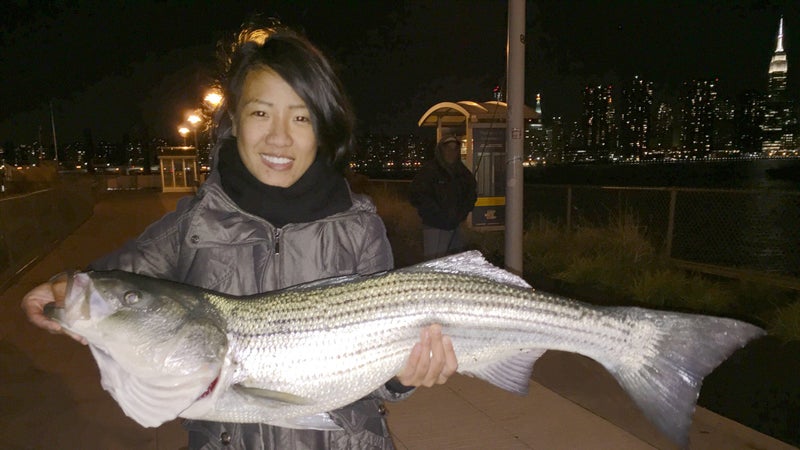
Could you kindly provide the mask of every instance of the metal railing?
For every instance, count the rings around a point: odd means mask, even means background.
[[[524,218],[526,225],[540,219],[563,225],[569,229],[584,225],[605,225],[620,218],[632,218],[648,240],[667,257],[687,268],[729,277],[762,279],[786,287],[800,289],[800,192],[787,191],[583,186],[561,185],[525,185]],[[61,238],[91,214],[89,188],[72,185],[73,189],[49,189],[28,194],[6,197],[0,204],[0,273],[11,274],[50,243]],[[401,198],[405,198],[408,181],[370,180],[368,184],[397,192]]]
[[[568,229],[583,224],[602,225],[624,216],[632,216],[650,241],[668,257],[693,268],[719,274],[732,274],[732,269],[751,277],[756,273],[767,275],[783,282],[800,285],[800,192],[785,191],[678,188],[613,187],[548,185],[526,185],[524,214],[527,223],[537,218],[564,224]]]
[[[24,269],[43,255],[56,243],[71,233],[92,214],[95,200],[92,186],[87,183],[60,186],[19,195],[4,195],[0,200],[0,291]]]
[[[540,219],[563,225],[569,229],[584,225],[604,226],[620,218],[632,218],[648,240],[666,257],[686,268],[722,276],[765,281],[779,286],[800,289],[800,192],[790,191],[716,189],[665,187],[619,187],[525,184],[523,219],[526,225]],[[395,191],[404,199],[408,188],[408,182],[395,180],[370,180],[369,185]]]

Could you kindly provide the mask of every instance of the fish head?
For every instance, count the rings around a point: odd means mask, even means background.
[[[63,307],[50,308],[46,313],[70,332],[84,337],[89,344],[101,373],[103,385],[121,405],[127,414],[146,426],[156,426],[156,421],[170,420],[204,394],[220,375],[228,345],[224,325],[216,312],[204,299],[202,290],[181,284],[120,271],[96,271],[71,274],[69,278]]]
[[[224,355],[227,343],[222,323],[213,309],[203,299],[201,290],[180,284],[120,271],[77,272],[69,277],[63,308],[55,308],[48,313],[51,317],[59,322],[68,330],[83,337],[91,344],[103,350],[113,352],[114,358],[132,358],[131,364],[147,367],[153,364],[180,371],[193,370],[193,366],[209,361],[219,360]]]
[[[96,272],[69,272],[67,276],[67,284],[63,306],[49,305],[45,310],[46,315],[55,320],[70,331],[77,332],[90,332],[94,325],[102,321],[116,312],[137,304],[141,307],[153,303],[152,299],[130,283],[121,278],[115,281],[108,273]],[[126,290],[119,296],[119,290],[114,287]]]

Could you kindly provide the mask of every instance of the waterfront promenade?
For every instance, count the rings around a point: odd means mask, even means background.
[[[95,207],[94,215],[46,256],[32,264],[0,294],[0,440],[0,449],[179,449],[186,446],[186,435],[177,419],[154,429],[144,428],[127,418],[108,394],[101,389],[98,371],[88,349],[64,336],[53,336],[28,324],[18,306],[23,293],[60,270],[80,268],[139,233],[147,225],[174,207],[181,194],[164,194],[153,191],[105,192]],[[529,395],[520,398],[477,380],[457,375],[444,386],[419,390],[409,400],[388,406],[388,420],[398,449],[667,449],[676,448],[646,421],[606,371],[592,361],[576,355],[550,352],[537,363]],[[698,408],[691,431],[691,449],[788,449],[795,448],[704,409]]]

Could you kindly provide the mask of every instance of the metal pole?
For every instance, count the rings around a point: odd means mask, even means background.
[[[56,163],[56,170],[58,170],[58,151],[56,133],[55,123],[54,119],[53,104],[52,99],[50,102],[50,106],[51,124],[53,137],[54,153],[54,160]]]
[[[670,197],[668,215],[668,225],[666,233],[665,251],[665,255],[667,258],[671,258],[672,247],[673,243],[674,229],[675,213],[676,203],[677,189],[670,189]]]
[[[571,231],[572,221],[572,186],[567,186],[567,193],[566,216],[566,229],[568,232]]]
[[[508,110],[506,136],[506,201],[505,236],[505,266],[508,271],[522,275],[522,224],[523,180],[522,159],[524,139],[524,109],[525,41],[525,0],[509,0],[507,50],[507,87]]]

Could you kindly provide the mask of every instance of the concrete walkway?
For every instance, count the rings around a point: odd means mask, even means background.
[[[127,418],[100,385],[96,367],[88,349],[63,336],[53,336],[28,324],[18,306],[23,294],[40,282],[65,269],[85,267],[91,260],[119,246],[173,207],[180,195],[149,192],[110,192],[96,205],[94,216],[63,242],[54,251],[28,268],[0,297],[0,449],[179,449],[186,446],[186,435],[176,420],[154,429],[144,428]],[[389,423],[399,449],[667,449],[676,448],[648,423],[605,370],[593,361],[577,355],[549,351],[537,364],[529,395],[518,397],[478,380],[457,376],[444,386],[419,390],[407,401],[389,405]],[[788,449],[795,448],[699,407],[691,430],[690,449]]]

